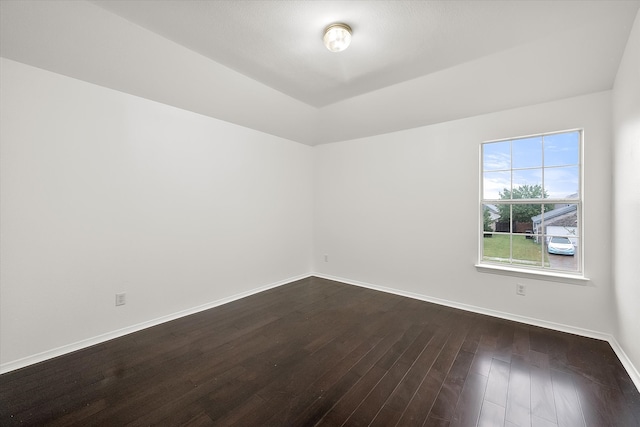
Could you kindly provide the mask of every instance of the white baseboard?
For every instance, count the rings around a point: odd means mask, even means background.
[[[484,308],[432,297],[425,295],[348,279],[319,273],[313,273],[312,276],[379,291],[437,304],[472,312],[527,324],[553,330],[606,341],[609,343],[638,390],[640,390],[640,374],[621,347],[613,335],[606,333],[548,321]]]
[[[0,365],[0,374],[15,370],[56,357],[154,326],[228,303],[249,296],[312,276],[332,280],[351,285],[362,287],[459,309],[559,331],[607,341],[611,346],[638,390],[640,390],[640,373],[628,357],[614,336],[610,334],[508,313],[460,303],[396,289],[319,273],[309,273],[269,284],[247,291],[148,321],[46,351]]]
[[[609,336],[611,337],[607,340],[616,354],[638,390],[640,391],[640,373],[628,357],[614,336]]]
[[[134,325],[86,339],[9,362],[0,365],[0,375],[15,370],[78,350],[151,327],[228,303],[239,299],[309,277],[310,273],[269,284],[214,301]]]

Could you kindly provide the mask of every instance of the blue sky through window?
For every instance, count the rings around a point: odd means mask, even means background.
[[[504,189],[511,190],[523,185],[543,185],[549,198],[576,198],[579,191],[579,185],[580,131],[568,132],[483,144],[482,150],[483,170],[483,199],[500,199],[500,194]]]

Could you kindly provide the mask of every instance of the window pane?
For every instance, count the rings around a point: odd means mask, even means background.
[[[512,232],[519,234],[534,234],[539,232],[537,228],[533,226],[536,224],[540,224],[542,219],[542,204],[514,204],[512,207],[512,217],[513,219]]]
[[[552,236],[565,236],[571,238],[571,239],[579,237],[578,226],[578,213],[577,204],[558,204],[553,206],[553,209],[547,210],[544,214],[544,230],[539,230],[540,233]]]
[[[536,198],[542,198],[542,169],[534,169],[530,170],[513,170],[513,199]]]
[[[580,254],[578,253],[579,243],[579,239],[573,237],[548,235],[545,239],[546,243],[546,251],[549,261],[549,268],[562,271],[574,272],[578,271],[578,262]]]
[[[538,267],[542,266],[543,258],[542,244],[533,239],[528,238],[526,235],[513,235],[512,239],[513,251],[513,263],[518,264]]]
[[[576,131],[577,132],[564,133],[544,136],[544,166],[575,165],[579,164],[579,145],[580,133]]]
[[[511,205],[509,204],[495,204],[498,211],[498,217],[494,223],[494,230],[497,232],[511,233],[511,211],[510,213]]]
[[[512,168],[517,168],[542,167],[542,137],[534,137],[536,138],[531,138],[515,140],[512,143]]]
[[[491,232],[495,231],[496,227],[496,222],[500,216],[499,211],[497,206],[489,204],[485,204],[483,207],[483,232]]]
[[[579,170],[578,166],[573,166],[569,167],[545,168],[544,174],[545,188],[548,197],[553,198],[565,198],[578,199],[579,187]]]
[[[510,263],[510,236],[507,234],[486,233],[483,238],[483,260],[487,261],[505,263]]]
[[[488,143],[483,145],[483,171],[500,170],[506,170],[511,168],[511,164],[510,141],[504,141],[506,142]]]
[[[504,193],[505,189],[510,193],[511,185],[511,172],[508,171],[504,172],[485,172],[483,179],[483,199],[500,199],[500,192]]]

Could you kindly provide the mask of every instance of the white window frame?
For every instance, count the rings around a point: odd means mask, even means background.
[[[547,279],[574,279],[579,282],[583,280],[588,280],[584,275],[584,252],[585,240],[583,211],[584,213],[584,194],[583,189],[584,185],[584,161],[583,157],[584,149],[584,128],[571,129],[484,141],[479,146],[479,177],[478,262],[476,266],[480,271],[503,273],[526,277],[542,276]],[[507,204],[503,199],[484,199],[484,163],[483,149],[486,144],[511,141],[539,137],[543,138],[552,135],[568,133],[578,132],[579,136],[578,173],[578,199],[556,198],[530,199],[511,199],[508,203],[512,206],[516,204],[568,204],[577,205],[577,231],[578,237],[577,254],[577,267],[575,271],[555,269],[544,266],[544,262],[539,266],[529,266],[520,264],[497,262],[483,259],[484,239],[484,206],[488,204]],[[542,153],[543,158],[541,167],[544,181],[544,147]],[[513,262],[513,244],[510,244],[510,258]],[[508,235],[522,235],[522,233],[516,233],[510,228]],[[519,170],[510,164],[509,171]],[[545,231],[543,215],[541,229]],[[542,248],[542,260],[544,260],[544,248]]]

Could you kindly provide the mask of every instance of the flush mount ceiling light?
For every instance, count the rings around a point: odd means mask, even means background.
[[[332,52],[339,52],[345,50],[349,45],[351,41],[352,31],[351,27],[343,23],[336,23],[328,26],[325,30],[323,38],[324,43],[328,50]]]

